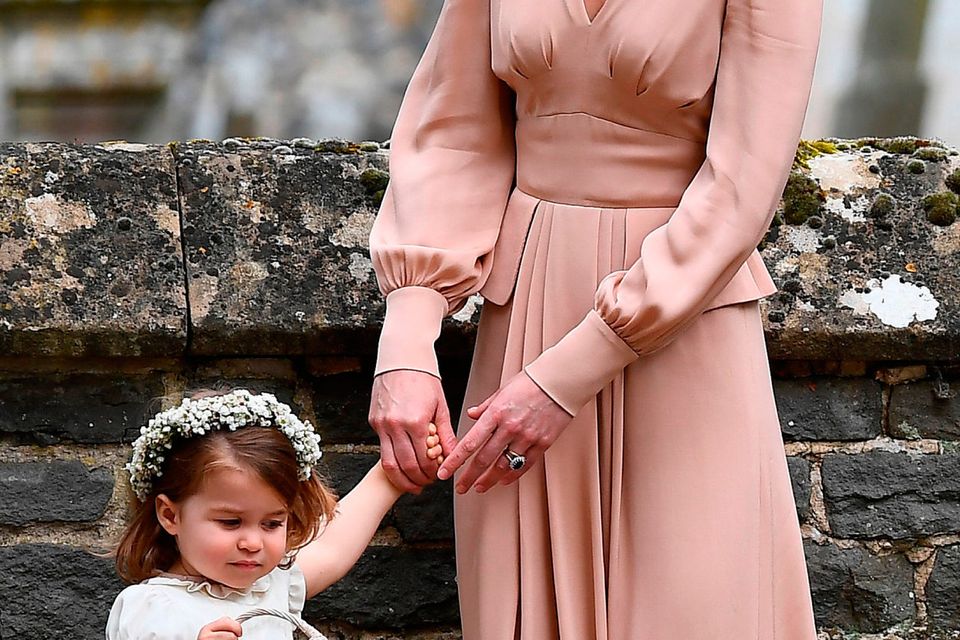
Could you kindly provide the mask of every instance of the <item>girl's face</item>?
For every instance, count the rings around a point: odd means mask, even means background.
[[[158,496],[156,503],[157,518],[166,531],[177,539],[180,559],[168,570],[173,573],[202,576],[233,588],[244,589],[271,571],[282,561],[287,548],[287,509],[281,497],[273,488],[252,472],[232,469],[217,469],[206,476],[199,492],[176,504],[164,495]]]

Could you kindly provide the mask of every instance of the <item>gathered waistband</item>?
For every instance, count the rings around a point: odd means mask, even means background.
[[[675,208],[705,158],[705,145],[701,142],[631,127],[583,113],[577,112],[518,119],[516,127],[517,159],[517,188],[534,197],[562,204],[618,208]]]

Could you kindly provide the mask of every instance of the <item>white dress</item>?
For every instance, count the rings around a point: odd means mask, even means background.
[[[196,640],[202,627],[223,616],[235,617],[254,608],[278,609],[300,617],[305,602],[306,588],[302,570],[295,564],[288,570],[277,568],[256,581],[246,590],[233,589],[217,583],[165,573],[126,588],[118,595],[111,609],[106,628],[106,640]],[[292,640],[294,628],[291,623],[274,616],[258,616],[242,623],[243,640]]]

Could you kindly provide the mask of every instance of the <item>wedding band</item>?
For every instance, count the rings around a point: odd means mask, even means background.
[[[510,469],[516,471],[522,469],[526,462],[525,456],[514,452],[508,448],[504,450],[503,454],[508,461]]]

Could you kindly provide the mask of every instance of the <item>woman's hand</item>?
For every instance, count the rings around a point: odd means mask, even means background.
[[[222,617],[203,627],[200,631],[197,640],[236,640],[241,637],[243,632],[240,623],[234,619],[229,617]]]
[[[428,454],[427,438],[431,435],[429,424],[435,423],[443,453],[452,451],[457,443],[440,380],[431,374],[414,370],[391,370],[374,377],[368,421],[380,437],[381,463],[391,482],[403,491],[420,494],[423,487],[435,480],[439,462]]]
[[[438,474],[439,479],[445,479],[453,475],[470,457],[474,458],[457,479],[456,490],[464,494],[475,482],[477,492],[482,493],[498,482],[505,485],[515,481],[540,460],[544,452],[557,438],[573,417],[536,385],[525,372],[521,371],[478,406],[468,408],[467,415],[477,421],[452,452],[445,446],[444,451],[449,453]],[[526,456],[526,463],[522,469],[512,472],[503,453],[508,446],[511,451]]]

